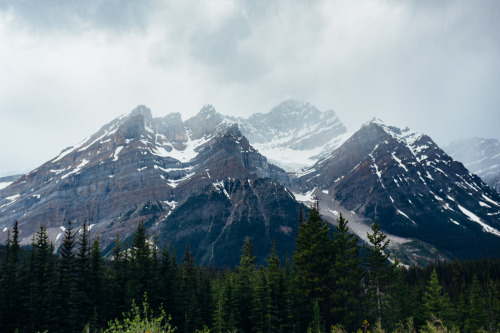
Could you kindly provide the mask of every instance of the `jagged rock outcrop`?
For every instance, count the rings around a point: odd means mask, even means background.
[[[192,197],[200,195],[214,183],[240,179],[251,181],[263,178],[271,178],[281,181],[285,186],[291,183],[284,170],[272,165],[252,147],[239,130],[237,125],[226,122],[211,106],[206,106],[194,117],[183,123],[179,113],[160,118],[153,118],[149,109],[140,105],[129,114],[116,119],[104,126],[96,133],[76,146],[64,150],[60,155],[19,179],[2,191],[0,206],[0,226],[10,228],[17,219],[19,223],[20,236],[25,244],[29,242],[41,223],[45,224],[57,246],[61,239],[62,227],[69,219],[78,227],[86,220],[92,227],[92,233],[99,233],[104,246],[109,246],[117,233],[130,234],[140,220],[149,221],[150,227],[155,223],[168,217],[174,210]],[[6,232],[0,235],[5,240]]]
[[[428,136],[412,132],[408,129],[401,130],[375,120],[365,125],[330,156],[320,161],[297,180],[299,184],[298,192],[317,191],[326,191],[330,199],[346,209],[380,224],[385,231],[398,236],[417,239],[432,244],[441,250],[462,258],[491,255],[500,248],[500,196],[460,163],[455,161],[437,146]]]

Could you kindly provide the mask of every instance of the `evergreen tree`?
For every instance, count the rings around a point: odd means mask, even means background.
[[[497,280],[496,284],[488,275],[488,280],[486,290],[485,306],[486,310],[486,320],[487,324],[485,328],[489,329],[490,332],[496,332],[500,321],[500,285]]]
[[[235,296],[235,300],[237,308],[235,312],[235,316],[236,326],[245,332],[250,332],[253,326],[252,318],[253,318],[252,308],[254,303],[254,293],[255,271],[256,273],[255,262],[256,258],[253,251],[253,246],[247,237],[242,248],[242,252],[240,260],[240,264],[237,268]]]
[[[76,257],[77,290],[76,294],[77,296],[77,304],[78,312],[77,319],[73,325],[78,327],[78,331],[80,331],[93,315],[94,310],[91,304],[90,296],[92,288],[90,277],[90,257],[89,232],[87,223],[85,220],[79,232],[78,249]]]
[[[181,331],[183,327],[184,332],[192,332],[201,326],[200,311],[196,292],[198,288],[198,274],[193,255],[189,248],[189,243],[187,243],[185,253],[183,257],[182,274],[182,282],[181,286],[182,298],[183,320],[184,320]]]
[[[77,319],[78,312],[77,303],[80,295],[77,295],[76,263],[74,254],[75,240],[75,236],[71,221],[69,221],[66,227],[63,240],[60,249],[60,256],[58,262],[58,299],[57,303],[59,316],[57,317],[59,326],[57,329],[60,331],[72,331],[77,328],[78,331],[80,331]]]
[[[137,300],[142,298],[143,293],[151,294],[150,289],[151,285],[152,269],[153,263],[149,241],[149,235],[147,234],[146,227],[142,221],[135,230],[132,239],[131,254],[132,278],[132,298]]]
[[[333,291],[332,302],[333,300],[333,323],[340,323],[349,330],[354,330],[357,326],[356,320],[358,316],[358,312],[362,293],[362,283],[363,273],[359,256],[358,238],[350,232],[349,234],[348,221],[340,214],[337,220],[336,232],[334,236],[333,247],[334,259],[332,263]]]
[[[318,301],[322,318],[328,318],[330,314],[329,299],[329,295],[330,291],[328,287],[330,279],[330,267],[332,260],[332,241],[329,234],[330,229],[327,223],[320,218],[318,205],[309,211],[307,221],[299,225],[298,235],[296,239],[296,250],[293,257],[294,264],[296,271],[297,286],[301,292],[307,307],[305,310],[309,314],[309,318],[304,316],[306,321],[312,320],[312,310],[311,305]]]
[[[215,332],[231,332],[236,330],[235,314],[237,307],[235,299],[235,274],[228,270],[223,276],[216,280],[214,284],[215,295],[214,328]]]
[[[118,234],[115,239],[115,245],[113,248],[112,253],[110,278],[111,290],[111,307],[109,307],[109,313],[107,317],[116,318],[126,311],[131,303],[131,294],[130,287],[131,281],[129,271],[128,250],[122,251],[123,243]]]
[[[105,312],[105,303],[103,299],[104,295],[104,269],[103,260],[100,248],[100,240],[98,235],[94,240],[91,247],[90,252],[89,282],[90,288],[88,298],[90,307],[92,312],[91,316],[90,329],[95,331],[98,327],[103,327],[106,322],[104,316]]]
[[[402,323],[406,321],[410,318],[414,318],[419,315],[418,311],[418,303],[416,297],[416,293],[410,289],[410,286],[405,281],[404,269],[399,267],[396,270],[393,283],[388,291],[387,308],[387,313],[384,327],[392,330],[397,323]]]
[[[179,295],[180,285],[180,281],[179,277],[180,275],[176,259],[175,251],[171,253],[167,242],[161,253],[159,278],[160,276],[160,283],[159,300],[166,312],[172,315],[174,319],[173,324],[178,326],[177,318],[182,317],[179,313],[180,293]]]
[[[36,241],[34,245],[35,250],[34,253],[33,282],[33,290],[30,310],[32,311],[30,315],[32,319],[32,331],[54,331],[56,328],[55,321],[57,320],[57,316],[53,309],[56,309],[55,304],[57,300],[55,297],[55,262],[53,254],[53,246],[50,242],[44,225],[41,225],[39,230],[36,235]]]
[[[282,314],[283,321],[282,324],[282,332],[298,332],[301,322],[301,310],[303,307],[301,303],[302,299],[299,295],[294,272],[291,262],[287,254],[283,275],[283,302],[284,302]]]
[[[10,231],[9,231],[3,255],[2,268],[0,278],[0,331],[14,331],[14,329],[19,327],[21,323],[21,310],[22,312],[20,295],[18,291],[20,287],[18,279],[19,277],[19,257],[20,253],[19,238],[18,224],[16,220],[13,230],[11,241],[10,236]]]
[[[389,256],[384,253],[385,250],[389,244],[389,239],[386,240],[387,236],[381,232],[381,228],[379,224],[373,224],[371,225],[372,234],[366,233],[369,240],[369,246],[364,247],[367,251],[366,260],[366,265],[368,277],[367,302],[367,307],[370,313],[378,323],[382,323],[383,311],[387,297],[387,292],[397,263],[391,265],[388,260]]]
[[[474,274],[472,280],[472,285],[470,295],[469,309],[467,318],[465,324],[466,331],[472,332],[476,332],[485,327],[487,322],[486,305],[484,299],[483,291],[480,285],[479,280],[476,274]]]
[[[422,301],[422,303],[424,318],[427,321],[434,322],[437,318],[437,320],[446,321],[449,319],[450,307],[449,301],[446,295],[443,294],[441,285],[439,283],[438,277],[436,272],[437,271],[433,270],[425,292]]]
[[[267,262],[267,288],[269,296],[267,315],[268,316],[267,325],[267,332],[276,332],[281,330],[282,318],[284,312],[283,289],[283,280],[280,261],[277,254],[276,244],[273,240],[273,246]]]
[[[270,301],[266,273],[263,266],[260,266],[256,273],[255,277],[254,286],[254,292],[252,312],[252,325],[251,329],[253,332],[257,332],[261,333],[267,331],[268,331],[268,320],[270,319],[269,312],[269,307]]]

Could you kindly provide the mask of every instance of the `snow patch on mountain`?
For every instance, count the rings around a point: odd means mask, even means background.
[[[458,207],[462,212],[464,214],[471,220],[479,224],[483,227],[483,231],[494,234],[494,235],[499,236],[500,236],[500,231],[486,224],[476,215],[470,211],[460,205],[458,205]]]

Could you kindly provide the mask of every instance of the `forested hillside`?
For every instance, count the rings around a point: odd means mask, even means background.
[[[48,239],[45,227],[41,226],[30,248],[20,248],[17,225],[9,233],[9,239],[1,251],[0,300],[0,332],[83,332],[100,332],[109,327],[111,320],[117,319],[109,331],[125,330],[126,325],[141,325],[161,327],[176,327],[176,332],[193,332],[200,330],[215,332],[339,332],[372,331],[401,332],[458,330],[462,332],[495,331],[500,330],[500,260],[484,260],[469,262],[437,262],[424,268],[400,266],[383,252],[389,242],[377,224],[372,225],[368,246],[362,248],[357,237],[349,232],[348,221],[340,215],[335,232],[321,219],[317,205],[309,211],[307,219],[300,217],[295,250],[285,262],[281,262],[276,251],[279,244],[275,244],[263,266],[256,267],[252,243],[247,239],[241,251],[240,263],[236,268],[202,267],[197,265],[188,244],[184,250],[183,262],[177,262],[176,250],[165,244],[156,244],[156,237],[147,234],[145,224],[139,224],[130,242],[126,243],[117,235],[111,259],[102,258],[98,236],[91,240],[88,228],[77,231],[67,224],[62,245],[57,254]],[[128,324],[121,324],[122,316],[131,309],[135,309]]]

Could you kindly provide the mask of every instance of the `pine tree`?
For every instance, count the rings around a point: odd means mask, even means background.
[[[305,311],[310,314],[308,319],[306,316],[306,321],[312,320],[312,310],[311,305],[318,301],[322,318],[324,319],[330,316],[329,300],[328,299],[330,291],[328,287],[330,280],[330,267],[332,260],[332,241],[329,234],[330,230],[328,224],[321,219],[317,205],[309,211],[307,221],[299,225],[298,235],[296,239],[296,250],[293,257],[293,260],[296,272],[297,285],[302,294],[301,296],[308,307]]]
[[[153,260],[152,262],[151,250],[149,242],[149,235],[147,234],[146,227],[142,221],[135,230],[132,238],[131,255],[131,262],[133,275],[132,278],[133,283],[132,297],[137,300],[142,298],[143,294],[146,293],[150,294]]]
[[[470,294],[470,298],[468,315],[465,323],[466,331],[475,332],[479,331],[482,328],[486,327],[487,318],[486,309],[486,305],[484,299],[483,291],[480,285],[479,280],[476,274],[474,274],[472,280],[472,286]]]
[[[180,288],[179,270],[177,265],[175,253],[171,253],[169,247],[168,243],[166,243],[164,248],[161,253],[160,264],[160,270],[159,274],[160,278],[160,283],[159,300],[166,312],[172,315],[174,319],[174,325],[178,324],[177,320],[180,316],[179,311],[180,296],[179,292]]]
[[[231,271],[227,271],[223,276],[218,279],[214,285],[214,290],[216,291],[215,298],[214,325],[215,332],[232,332],[236,330],[235,314],[237,307],[235,299],[235,274]]]
[[[198,274],[193,255],[189,248],[189,243],[187,243],[185,253],[183,257],[181,290],[182,294],[182,298],[183,320],[184,318],[183,329],[186,332],[192,332],[201,326],[201,320],[197,296],[196,292],[198,288]]]
[[[266,272],[263,266],[260,266],[255,275],[254,290],[253,304],[252,311],[252,326],[251,328],[253,332],[258,332],[260,333],[268,331],[269,309],[270,300],[269,295]]]
[[[13,230],[11,241],[9,230],[8,235],[3,256],[2,268],[0,278],[0,330],[5,331],[14,331],[14,329],[19,327],[21,323],[21,303],[19,291],[20,286],[18,281],[19,275],[19,257],[20,253],[19,238],[18,224],[16,220]]]
[[[379,224],[373,224],[371,225],[372,234],[366,233],[369,240],[369,246],[364,246],[367,252],[366,259],[366,264],[368,279],[367,303],[369,311],[374,317],[376,321],[380,323],[382,322],[383,312],[387,298],[387,290],[389,287],[397,263],[391,265],[388,260],[389,256],[384,252],[389,244],[389,239],[386,240],[387,236],[381,232],[381,228]]]
[[[245,332],[250,332],[253,326],[252,318],[253,318],[252,308],[254,303],[254,286],[256,269],[255,264],[256,257],[254,255],[252,244],[247,237],[242,248],[242,252],[240,260],[240,264],[237,268],[235,298],[237,308],[235,312],[235,316],[236,326]]]
[[[493,281],[488,275],[488,280],[486,290],[486,296],[485,300],[486,306],[486,314],[487,318],[486,319],[487,323],[486,328],[491,332],[495,332],[498,326],[500,318],[500,285],[497,279],[497,283],[493,282]]]
[[[90,323],[90,329],[95,331],[97,328],[102,327],[105,323],[104,317],[105,311],[105,304],[103,299],[104,293],[104,269],[103,260],[100,248],[100,240],[98,235],[93,242],[90,251],[90,256],[89,279],[90,289],[88,297],[89,303],[92,313],[92,320]]]
[[[79,298],[77,294],[76,264],[74,252],[75,242],[75,236],[71,222],[70,220],[66,227],[63,241],[60,247],[60,257],[58,261],[59,274],[58,289],[58,299],[57,303],[59,310],[57,311],[63,315],[58,316],[59,324],[58,330],[62,331],[66,331],[70,332],[74,328],[78,327],[77,315],[78,313],[77,302]]]
[[[390,289],[389,289],[387,302],[386,327],[388,329],[393,329],[395,324],[405,322],[410,318],[414,318],[419,315],[417,311],[418,307],[418,303],[416,297],[416,293],[410,289],[410,286],[405,281],[405,273],[404,268],[398,267],[396,270],[393,282]]]
[[[283,321],[282,324],[282,332],[298,332],[301,321],[301,309],[303,308],[297,287],[296,280],[291,261],[287,255],[286,257],[283,275],[283,302],[284,302],[282,314]]]
[[[78,314],[77,319],[73,326],[77,326],[79,331],[89,320],[93,314],[94,310],[89,297],[91,292],[92,287],[90,279],[90,257],[89,232],[87,223],[85,220],[79,232],[78,249],[76,257],[77,290],[76,294],[77,296],[77,302]]]
[[[441,285],[439,283],[438,277],[436,272],[434,268],[431,274],[422,302],[423,312],[425,320],[432,322],[436,320],[447,321],[450,315],[449,315],[451,308],[447,296],[443,294]]]
[[[45,331],[46,330],[51,331],[55,330],[55,323],[57,316],[53,311],[56,307],[56,301],[54,289],[55,281],[55,262],[53,254],[53,247],[48,238],[45,226],[41,225],[39,230],[36,235],[36,241],[34,245],[35,249],[34,253],[33,282],[34,283],[33,290],[31,310],[32,324],[33,330]]]
[[[116,235],[115,244],[112,251],[111,268],[110,280],[111,284],[111,302],[112,306],[108,308],[109,312],[107,317],[116,318],[128,309],[131,302],[130,280],[128,256],[128,251],[123,248],[123,243],[118,234]]]
[[[267,262],[267,288],[269,295],[268,309],[267,332],[276,332],[280,330],[281,326],[284,307],[283,296],[283,280],[280,261],[277,254],[276,244],[273,240],[273,246]]]
[[[332,298],[333,302],[333,313],[334,323],[340,323],[349,330],[353,330],[357,326],[356,320],[358,316],[358,312],[362,293],[362,283],[363,273],[359,256],[358,238],[350,232],[349,234],[348,221],[340,214],[337,220],[336,232],[334,236],[333,247],[334,258],[332,266],[333,288],[333,294]]]

